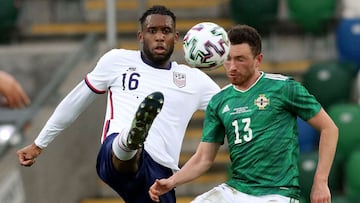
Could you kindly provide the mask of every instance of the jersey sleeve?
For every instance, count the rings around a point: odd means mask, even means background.
[[[287,105],[290,112],[292,112],[300,117],[304,120],[306,121],[313,117],[314,116],[319,112],[321,108],[321,104],[317,101],[314,95],[310,94],[306,88],[300,83],[292,79],[289,79],[286,87],[284,93],[285,93],[284,97]]]
[[[53,113],[37,137],[34,142],[38,147],[43,148],[47,147],[49,143],[53,141],[57,135],[69,126],[97,97],[97,94],[95,94],[85,85],[83,81],[82,81],[62,100]]]
[[[109,87],[111,86],[111,82],[115,79],[116,74],[113,72],[116,71],[110,67],[114,67],[115,62],[114,58],[118,57],[119,50],[114,49],[106,53],[100,58],[95,67],[91,72],[86,75],[85,81],[88,87],[94,92],[98,94],[102,94],[106,92]]]

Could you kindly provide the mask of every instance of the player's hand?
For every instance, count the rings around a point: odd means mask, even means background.
[[[169,179],[162,179],[160,180],[156,179],[153,185],[150,187],[149,191],[149,195],[152,200],[156,202],[160,202],[160,200],[159,196],[168,192],[174,188],[175,187]]]
[[[11,108],[22,108],[30,104],[30,100],[28,96],[25,92],[20,84],[16,81],[14,77],[13,77],[9,74],[3,71],[0,71],[0,94],[4,97],[2,103]]]
[[[33,143],[17,151],[17,154],[19,162],[22,166],[26,166],[28,167],[32,166],[35,162],[37,157],[42,151],[42,149],[41,148],[37,146]]]
[[[327,181],[314,181],[312,188],[311,195],[310,200],[311,198],[311,203],[331,203],[331,195],[330,190],[328,186]]]

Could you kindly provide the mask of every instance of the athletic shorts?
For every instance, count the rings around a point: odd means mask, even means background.
[[[236,203],[249,203],[247,202],[256,203],[299,203],[299,200],[275,194],[273,195],[255,196],[246,194],[239,191],[224,183],[196,197],[191,203]]]
[[[139,170],[135,173],[126,174],[118,172],[114,167],[112,163],[112,143],[114,139],[119,133],[115,133],[108,136],[103,143],[99,151],[97,159],[97,164],[96,166],[99,177],[114,190],[121,196],[126,203],[153,203],[148,194],[149,187],[155,182],[155,179],[168,178],[173,174],[172,170],[161,165],[154,161],[147,152],[143,148],[139,162]],[[176,191],[172,190],[171,191],[161,196],[160,197],[160,202],[169,203],[176,203],[175,192]]]

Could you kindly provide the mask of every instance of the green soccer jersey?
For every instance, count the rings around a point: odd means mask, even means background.
[[[236,89],[231,85],[226,87],[212,98],[206,110],[202,140],[204,142],[210,142],[223,143],[226,135],[229,148],[232,176],[226,183],[242,192],[257,196],[259,195],[278,194],[294,198],[299,198],[300,194],[298,164],[299,150],[298,141],[298,132],[296,122],[297,116],[305,120],[309,119],[318,113],[321,107],[313,95],[312,95],[298,82],[288,77],[278,74],[272,74],[262,73],[261,76],[254,85],[244,92]]]

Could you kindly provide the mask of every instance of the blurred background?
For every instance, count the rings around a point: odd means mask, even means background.
[[[19,81],[31,98],[32,103],[28,108],[21,110],[0,109],[0,203],[123,203],[121,199],[98,178],[95,169],[95,162],[100,143],[100,139],[105,109],[105,97],[95,101],[75,122],[52,142],[31,168],[20,167],[17,161],[16,150],[33,141],[59,102],[94,66],[99,57],[112,48],[138,49],[136,34],[138,27],[138,19],[144,10],[154,4],[162,4],[170,8],[177,16],[177,27],[180,33],[181,39],[188,29],[199,22],[208,21],[214,22],[228,29],[233,25],[240,23],[248,24],[258,29],[263,39],[264,62],[261,69],[268,72],[280,73],[292,76],[306,86],[311,93],[315,95],[339,127],[340,133],[338,149],[331,173],[329,182],[333,197],[332,203],[360,202],[360,177],[357,173],[360,169],[360,82],[359,78],[360,58],[360,4],[358,0],[198,0],[185,0],[179,1],[161,0],[0,0],[0,69],[10,73]],[[298,119],[300,150],[300,176],[302,191],[301,203],[307,203],[317,162],[317,147],[319,134],[302,120]],[[226,147],[222,147],[214,165],[208,173],[193,182],[177,188],[178,203],[189,202],[196,195],[206,191],[227,180],[229,161]],[[193,154],[200,139],[203,117],[203,112],[196,112],[189,126],[183,145],[181,165]],[[222,68],[207,72],[221,87],[228,83]],[[182,48],[182,44],[178,42],[173,59],[184,63]]]

